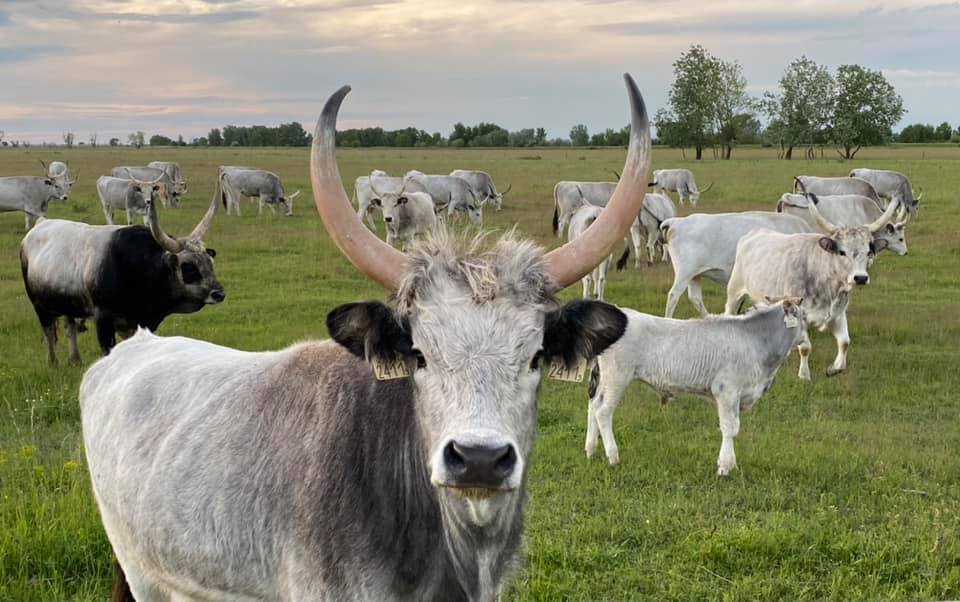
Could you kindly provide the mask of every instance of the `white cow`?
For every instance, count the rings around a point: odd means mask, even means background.
[[[595,453],[599,433],[602,437],[609,464],[618,464],[620,459],[613,431],[613,414],[625,390],[632,380],[637,378],[657,391],[662,403],[679,394],[692,394],[712,398],[717,405],[722,441],[717,463],[718,475],[726,475],[737,466],[733,442],[739,431],[741,411],[748,411],[769,388],[791,349],[803,340],[805,328],[801,299],[790,298],[736,317],[711,317],[704,320],[677,320],[653,316],[621,307],[628,318],[628,327],[622,338],[601,354],[591,376],[585,449],[588,458]]]
[[[476,226],[482,226],[482,208],[486,199],[479,196],[466,179],[448,175],[431,175],[413,169],[405,174],[404,179],[409,190],[423,191],[431,196],[437,209],[445,207],[448,217],[457,212],[465,213],[472,224]]]
[[[68,197],[65,186],[59,180],[46,176],[10,176],[0,178],[0,212],[21,211],[25,213],[25,230],[29,231],[32,225],[38,218],[46,216],[47,207],[49,202],[55,200],[65,201]]]
[[[867,197],[856,195],[835,195],[831,196],[818,196],[818,210],[829,222],[838,226],[857,226],[873,223],[882,215],[883,211],[877,202]],[[885,242],[877,247],[888,250],[900,256],[907,255],[908,250],[905,238],[905,226],[909,218],[909,213],[902,222],[888,223],[874,234],[875,242],[882,238]],[[809,200],[806,195],[785,193],[777,203],[777,212],[795,215],[803,219],[816,231],[819,226],[809,211]]]
[[[148,223],[147,219],[149,203],[161,196],[161,186],[159,180],[148,182],[139,181],[133,178],[120,178],[109,176],[100,176],[96,182],[96,190],[104,212],[107,224],[114,225],[113,215],[114,211],[125,211],[128,225],[132,224],[134,213],[143,216],[144,225]]]
[[[617,185],[617,182],[562,181],[561,181],[554,186],[554,195],[555,207],[552,224],[554,234],[558,237],[562,237],[564,230],[579,207],[585,204],[589,204],[601,207],[605,207]]]
[[[590,290],[591,280],[593,281],[594,297],[598,300],[603,300],[605,284],[612,259],[612,255],[607,255],[594,269],[582,278],[583,292],[583,299],[591,298]],[[593,205],[584,205],[577,210],[571,220],[568,232],[568,241],[572,241],[583,235],[586,231],[597,219],[604,209]],[[624,250],[616,265],[618,271],[622,269],[628,258],[630,249],[629,245],[625,245]]]
[[[882,216],[872,223],[863,226],[841,227],[828,222],[818,211],[815,196],[811,195],[810,212],[822,230],[831,233],[784,234],[763,229],[754,230],[738,241],[735,262],[728,284],[725,314],[736,314],[745,295],[756,301],[769,296],[795,296],[803,298],[808,324],[823,329],[829,328],[837,341],[838,355],[826,375],[831,376],[846,370],[846,356],[850,341],[846,314],[852,288],[870,283],[868,271],[876,253],[886,242],[882,239],[874,242],[874,234],[892,220],[899,203],[892,201]],[[806,335],[799,347],[800,359],[799,378],[810,380],[808,358],[811,348],[809,339]]]
[[[677,216],[677,209],[672,200],[669,196],[657,193],[646,193],[640,214],[631,227],[631,235],[635,249],[635,268],[639,268],[641,243],[643,238],[646,238],[648,265],[653,266],[656,248],[660,246],[661,256],[661,261],[666,262],[669,255],[668,249],[661,237],[660,225],[666,220]]]
[[[367,176],[360,176],[355,179],[353,195],[353,200],[357,205],[357,213],[360,218],[365,220],[372,230],[376,231],[376,225],[373,215],[376,211],[380,211],[382,203],[378,204],[373,203],[375,196],[370,187],[370,178],[377,178],[377,189],[392,192],[398,192],[403,186],[403,179],[398,177],[391,177],[383,170],[374,170]]]
[[[702,191],[698,190],[692,171],[685,169],[663,169],[653,171],[653,180],[650,184],[656,193],[678,192],[679,204],[683,205],[685,200],[689,199],[690,204],[695,207],[699,200],[701,195],[712,188],[713,182]]]
[[[794,178],[794,192],[807,192],[821,196],[854,194],[868,197],[880,203],[880,198],[875,188],[868,182],[859,178],[851,177],[825,177],[801,175]]]
[[[865,180],[873,186],[879,196],[885,198],[889,201],[899,201],[904,208],[912,215],[916,215],[922,195],[914,196],[913,188],[908,178],[903,173],[887,170],[879,170],[864,168],[850,170],[849,177]]]
[[[492,178],[487,172],[476,170],[466,170],[458,169],[450,172],[449,176],[459,177],[467,181],[473,190],[483,198],[482,203],[491,202],[497,211],[501,210],[502,200],[504,196],[510,192],[512,185],[508,185],[506,189],[502,192],[498,192]]]
[[[688,298],[704,318],[709,314],[703,302],[701,279],[705,278],[723,284],[727,283],[734,264],[737,243],[745,234],[758,227],[786,233],[810,232],[814,231],[805,221],[797,217],[773,212],[748,211],[735,213],[707,214],[692,214],[688,216],[666,219],[661,226],[661,238],[666,241],[669,256],[675,275],[666,303],[665,316],[672,317],[682,293],[686,289]]]
[[[379,178],[371,178],[368,184],[373,194],[371,203],[382,210],[387,233],[386,242],[392,246],[399,242],[402,250],[406,250],[407,246],[417,237],[430,233],[438,224],[434,202],[428,193],[417,191],[407,191],[403,186],[396,192],[379,190]]]
[[[46,171],[48,176],[58,182],[65,194],[69,196],[71,190],[72,184],[76,182],[75,176],[71,174],[68,163],[69,162],[53,161],[47,166],[41,158],[40,162]]]

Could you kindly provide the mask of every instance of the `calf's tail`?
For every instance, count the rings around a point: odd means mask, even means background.
[[[623,270],[629,258],[630,254],[630,246],[627,240],[625,238],[624,245],[624,249],[622,254],[618,260],[616,264],[616,270],[621,271]]]
[[[559,236],[559,217],[558,213],[559,209],[559,204],[558,195],[555,187],[554,194],[555,206],[552,221],[552,225],[553,233],[557,236]]]
[[[593,399],[599,389],[600,383],[600,375],[599,364],[597,361],[591,370],[588,385],[588,394],[591,399]]]

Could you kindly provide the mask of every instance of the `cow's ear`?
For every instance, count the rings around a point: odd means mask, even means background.
[[[381,199],[377,198],[375,198],[371,199],[371,205],[376,205],[377,207],[381,207],[382,205]]]
[[[889,243],[888,239],[879,238],[872,241],[871,246],[871,252],[875,254],[880,251],[888,247]]]
[[[566,366],[572,367],[581,359],[588,360],[600,354],[623,335],[628,322],[625,314],[615,306],[600,301],[575,300],[548,314],[545,321],[542,358],[549,362],[560,358]]]
[[[826,251],[832,253],[838,253],[838,246],[835,240],[829,237],[825,237],[820,237],[818,242],[820,247]]]
[[[886,229],[889,234],[893,234],[897,231],[895,230],[897,229],[895,225],[891,223],[887,223],[885,226]]]
[[[394,360],[397,354],[405,356],[412,354],[412,339],[404,327],[397,319],[393,311],[382,303],[375,301],[344,304],[334,309],[328,315],[326,321],[329,334],[337,342],[358,357],[365,358],[369,354],[384,360]]]
[[[403,205],[407,203],[409,198],[405,197],[399,197],[396,204],[399,205]]]
[[[212,258],[215,258],[217,254],[214,248],[206,248],[205,250],[208,255]]]
[[[45,180],[45,184],[49,186],[53,186],[55,183],[52,178],[48,178],[46,179]]]

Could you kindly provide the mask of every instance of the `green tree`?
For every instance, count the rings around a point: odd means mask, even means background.
[[[587,127],[583,124],[577,124],[570,130],[570,140],[573,146],[586,146],[590,140]]]
[[[935,130],[937,140],[946,142],[950,140],[953,132],[951,127],[948,122],[942,122]]]
[[[714,133],[714,125],[717,112],[717,97],[722,87],[721,78],[723,63],[700,46],[695,45],[681,55],[673,64],[675,78],[669,94],[671,120],[680,126],[673,132],[682,136],[684,145],[691,145],[695,148],[697,161],[702,159],[702,150],[704,145],[709,143]]]
[[[812,148],[813,144],[826,142],[833,113],[835,97],[835,83],[827,68],[820,65],[804,56],[790,63],[779,82],[778,94],[766,93],[762,105],[772,123],[777,122],[773,133],[780,148],[780,158],[790,160],[794,146],[806,144]]]
[[[173,140],[168,137],[157,134],[151,136],[149,140],[149,146],[170,146],[174,144]]]
[[[837,95],[834,112],[832,136],[835,144],[844,150],[837,152],[846,159],[852,159],[862,146],[886,143],[892,136],[891,127],[900,120],[904,113],[903,102],[893,86],[888,82],[881,72],[868,69],[858,65],[842,65],[837,69],[836,84]]]
[[[219,128],[212,128],[208,134],[207,139],[210,146],[221,146],[223,143],[223,139]]]
[[[747,82],[742,73],[742,68],[738,61],[719,61],[715,66],[717,73],[717,89],[714,105],[714,124],[722,149],[722,157],[728,161],[731,157],[733,144],[743,135],[745,127],[752,118],[755,104],[753,100],[747,93]]]

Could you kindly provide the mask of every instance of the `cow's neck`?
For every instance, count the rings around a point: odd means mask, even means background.
[[[455,493],[444,491],[439,492],[443,518],[444,538],[451,565],[468,599],[478,601],[494,601],[498,595],[498,587],[505,573],[510,569],[521,540],[523,528],[522,512],[525,486],[521,485],[520,491],[512,493],[509,504],[482,526],[474,523],[478,515],[483,518],[486,503],[479,501],[468,507],[467,501]]]
[[[781,324],[785,319],[785,313],[781,307],[775,310],[760,312],[756,315],[748,318],[755,324],[754,332],[759,340],[759,347],[761,351],[761,362],[765,365],[779,366],[789,353],[793,346],[794,334],[790,329],[783,328]]]

